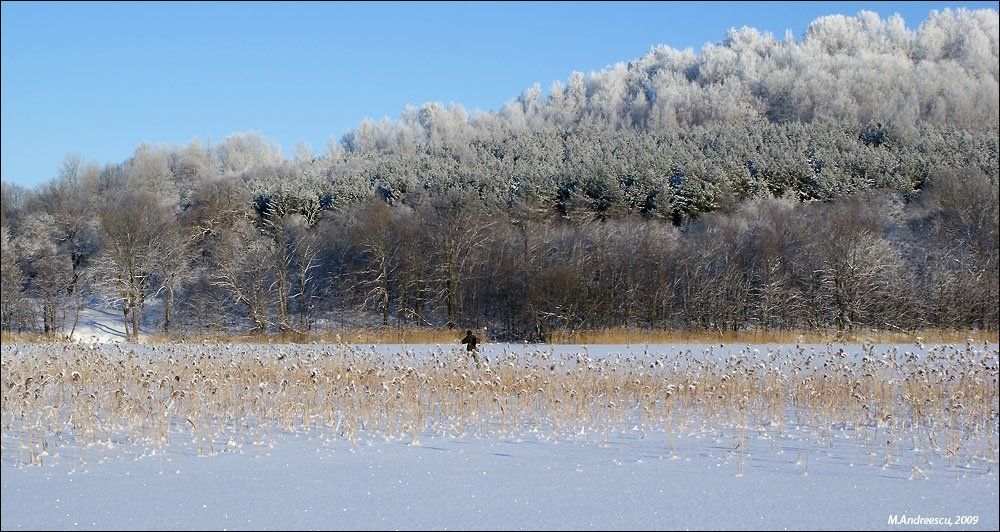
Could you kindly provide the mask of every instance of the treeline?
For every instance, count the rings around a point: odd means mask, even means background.
[[[218,179],[235,180],[256,202],[275,197],[306,203],[316,200],[322,210],[340,211],[376,195],[395,205],[417,190],[433,195],[458,190],[486,208],[506,209],[523,202],[547,216],[563,217],[578,212],[609,218],[632,214],[680,223],[739,201],[789,195],[800,200],[828,200],[864,189],[891,189],[908,197],[918,191],[932,173],[944,171],[975,172],[994,178],[999,174],[1000,140],[997,130],[968,130],[925,124],[907,130],[890,124],[841,122],[776,124],[768,122],[746,122],[665,132],[587,128],[509,131],[487,141],[429,144],[410,150],[388,149],[371,153],[346,151],[338,143],[328,156],[314,157],[308,147],[300,144],[293,159],[285,160],[276,145],[257,133],[236,134],[214,145],[193,141],[184,147],[139,145],[131,158],[119,164],[96,165],[70,155],[63,163],[58,180],[77,181],[91,201],[109,201],[126,189],[144,189],[178,212],[192,207],[197,189],[204,182]],[[36,194],[6,183],[12,197]]]
[[[456,188],[474,194],[479,202],[491,207],[506,208],[521,201],[559,217],[578,211],[592,212],[603,218],[634,214],[680,222],[743,200],[789,195],[801,200],[825,200],[867,189],[891,189],[906,195],[915,193],[932,172],[950,169],[998,175],[998,129],[974,131],[924,124],[910,130],[879,123],[856,124],[841,122],[778,124],[767,122],[745,122],[656,133],[626,130],[548,128],[521,132],[509,131],[486,142],[426,145],[414,150],[345,154],[318,173],[324,176],[312,189],[336,202],[359,201],[374,189],[391,203],[399,200],[412,190],[425,189],[432,193]],[[245,175],[261,193],[274,189],[274,170],[262,167]]]
[[[302,141],[287,160],[277,145],[257,133],[233,135],[217,143],[139,147],[126,162],[102,165],[67,156],[57,177],[32,190],[2,183],[2,328],[11,331],[69,332],[83,304],[97,298],[120,310],[132,335],[139,331],[239,330],[257,332],[306,331],[318,326],[489,326],[498,337],[543,339],[554,330],[630,326],[714,329],[997,328],[998,26],[997,11],[945,10],[909,32],[898,18],[883,21],[872,13],[820,18],[799,42],[740,29],[698,54],[658,47],[641,59],[555,85],[546,97],[535,86],[499,110],[471,115],[460,107],[431,103],[405,110],[398,121],[364,122],[318,156]]]
[[[993,129],[998,121],[998,35],[1000,31],[997,10],[947,10],[933,12],[915,31],[908,30],[899,15],[883,20],[875,13],[861,11],[855,18],[838,15],[816,18],[799,41],[787,34],[782,40],[748,27],[731,30],[721,42],[705,46],[700,52],[657,46],[641,58],[617,64],[588,75],[576,71],[564,82],[555,82],[545,95],[537,84],[497,111],[472,116],[459,106],[432,104],[406,108],[396,123],[365,121],[346,137],[349,150],[370,151],[396,146],[403,148],[464,137],[488,138],[499,129],[523,130],[586,127],[664,131],[760,120],[776,123],[846,121],[854,123],[873,121],[910,127],[923,122],[965,129]]]
[[[590,212],[552,218],[522,202],[508,209],[486,208],[475,196],[456,190],[434,194],[419,190],[393,206],[377,195],[338,211],[322,209],[320,200],[252,196],[237,180],[209,180],[195,190],[190,206],[180,212],[145,190],[129,190],[105,200],[88,197],[79,182],[60,181],[25,199],[4,195],[3,258],[3,327],[7,330],[39,329],[51,333],[70,330],[78,306],[93,296],[108,300],[122,310],[130,332],[236,330],[262,333],[311,330],[318,318],[344,326],[488,326],[495,337],[544,340],[552,331],[628,326],[722,330],[869,329],[910,330],[932,327],[998,329],[998,196],[995,181],[975,173],[936,175],[912,198],[886,191],[865,191],[826,202],[800,202],[790,197],[749,200],[680,225],[634,214],[604,220]],[[162,309],[152,316],[142,310],[154,298]]]

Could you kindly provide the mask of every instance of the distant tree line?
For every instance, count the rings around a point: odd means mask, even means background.
[[[998,243],[997,14],[993,10],[945,12],[933,14],[916,32],[868,13],[816,20],[800,43],[740,29],[698,54],[659,47],[639,60],[556,85],[545,98],[536,86],[498,111],[469,115],[461,107],[431,104],[406,109],[397,122],[364,122],[318,156],[302,141],[287,160],[277,145],[256,133],[233,135],[214,145],[195,141],[181,147],[141,144],[126,162],[100,165],[69,155],[55,178],[34,189],[2,183],[2,329],[69,333],[83,305],[97,297],[120,311],[129,333],[196,331],[302,332],[325,326],[488,326],[499,337],[545,339],[553,330],[637,326],[724,330],[998,328]]]
[[[37,330],[54,334],[72,330],[79,308],[92,297],[103,299],[121,310],[129,332],[239,330],[259,333],[310,330],[318,317],[342,326],[489,326],[497,337],[545,339],[553,330],[635,326],[724,330],[981,328],[996,331],[998,315],[998,200],[996,179],[974,171],[934,174],[909,196],[890,190],[863,190],[831,200],[803,202],[791,195],[745,199],[679,224],[630,210],[612,217],[582,206],[561,214],[521,200],[508,207],[486,206],[476,194],[456,188],[430,193],[421,188],[389,203],[378,193],[336,209],[325,207],[322,196],[254,195],[241,179],[208,179],[194,189],[187,207],[164,201],[143,186],[92,196],[86,180],[65,178],[34,191],[3,188],[3,328],[8,331]],[[161,308],[154,317],[142,311],[151,300]]]

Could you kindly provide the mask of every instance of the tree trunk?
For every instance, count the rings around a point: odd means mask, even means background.
[[[388,319],[389,315],[389,299],[387,290],[383,290],[381,295],[382,299],[381,305],[382,309],[382,323],[383,327],[388,327],[389,321]]]
[[[457,320],[456,317],[457,313],[456,309],[457,305],[457,291],[455,287],[456,282],[452,275],[449,274],[446,285],[447,312],[448,316],[447,325],[449,329],[456,329]]]
[[[136,341],[138,340],[138,322],[139,318],[138,315],[140,311],[136,302],[133,302],[132,305],[131,315],[132,325],[132,339]]]
[[[173,302],[173,288],[168,288],[166,292],[165,298],[164,313],[164,322],[163,329],[164,333],[170,333],[171,317],[171,313]]]
[[[123,298],[123,319],[124,335],[126,341],[130,339],[129,318],[129,306],[127,298]]]
[[[446,292],[448,319],[447,325],[451,329],[455,329],[457,325],[458,309],[458,249],[452,249],[449,255],[446,288]]]

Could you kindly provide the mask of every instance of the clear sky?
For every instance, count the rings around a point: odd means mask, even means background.
[[[721,40],[728,28],[748,25],[782,38],[787,28],[800,39],[809,22],[821,15],[872,10],[885,17],[898,12],[913,29],[934,9],[962,7],[997,9],[997,2],[561,3],[301,3],[130,4],[2,2],[2,178],[29,187],[54,176],[64,155],[75,152],[102,163],[126,160],[139,142],[183,144],[194,138],[217,141],[234,132],[256,130],[279,142],[287,155],[301,138],[321,154],[328,137],[338,138],[366,117],[396,119],[405,105],[433,101],[461,103],[469,109],[495,109],[538,81],[545,91],[553,80],[565,80],[574,69],[585,73],[641,56],[657,43],[683,49]]]

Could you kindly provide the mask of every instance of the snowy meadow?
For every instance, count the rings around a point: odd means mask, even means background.
[[[963,345],[648,345],[587,347],[496,344],[485,347],[477,363],[463,352],[439,346],[108,344],[3,345],[2,351],[2,528],[583,528],[781,528],[891,527],[996,529],[998,522],[998,346],[968,343]],[[891,516],[942,520],[894,524]]]

